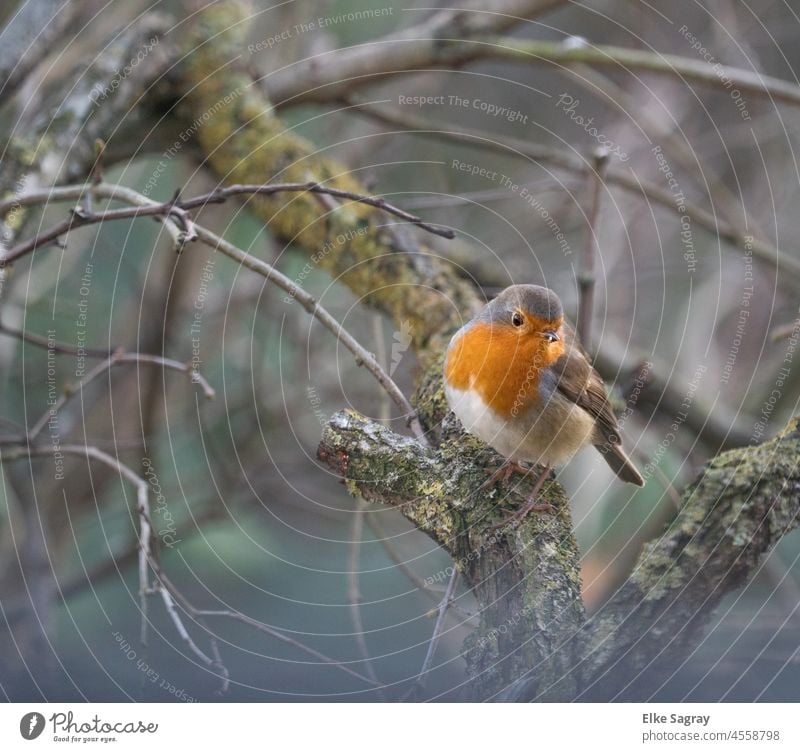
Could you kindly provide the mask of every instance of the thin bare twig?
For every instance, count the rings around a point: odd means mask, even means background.
[[[529,63],[548,62],[567,65],[581,63],[592,66],[620,68],[626,71],[644,71],[673,77],[685,81],[692,81],[727,90],[731,85],[743,93],[764,97],[794,105],[800,105],[800,88],[794,83],[757,72],[659,52],[593,44],[573,45],[541,40],[523,40],[504,37],[484,38],[477,43],[488,46],[486,55],[498,59]]]
[[[384,199],[325,186],[314,181],[310,181],[303,183],[295,183],[252,185],[233,185],[217,189],[205,195],[179,202],[179,206],[184,209],[191,209],[204,206],[210,203],[222,203],[232,196],[243,195],[270,195],[281,192],[309,192],[368,205],[413,224],[430,233],[449,239],[455,238],[455,232],[450,228],[435,225],[425,222],[419,217],[389,203]]]
[[[172,201],[145,206],[127,207],[91,213],[80,207],[72,209],[69,218],[28,240],[22,242],[10,249],[4,258],[0,259],[0,269],[30,253],[40,247],[49,245],[64,235],[75,229],[108,221],[149,216],[154,216],[172,219],[180,229],[182,241],[194,239],[192,224],[186,211]],[[85,194],[85,189],[81,195]]]
[[[197,229],[199,239],[224,254],[235,260],[245,267],[257,272],[278,286],[300,303],[303,308],[333,333],[354,356],[357,364],[362,365],[374,376],[399,408],[405,412],[405,416],[417,439],[424,444],[428,444],[425,433],[413,407],[397,385],[375,359],[374,355],[366,350],[329,312],[318,303],[314,297],[269,264],[248,254],[232,244],[198,224]]]
[[[76,574],[64,584],[59,586],[58,596],[64,604],[70,597],[81,594],[87,587],[93,587],[123,570],[137,559],[140,547],[137,533],[136,539],[126,549],[105,560],[89,571],[83,570],[83,574]],[[199,514],[193,514],[192,522],[197,530],[203,523],[221,517],[221,507],[215,504],[206,508]],[[9,606],[4,605],[6,619],[11,623],[19,621],[26,613],[28,609],[27,601]]]
[[[148,571],[149,565],[154,563],[150,546],[152,530],[149,506],[149,483],[131,469],[107,453],[91,445],[73,444],[61,444],[58,449],[64,454],[71,454],[94,459],[110,467],[121,477],[131,482],[137,489],[137,512],[139,519],[139,595],[142,620],[141,625],[140,640],[144,648],[147,644],[148,603],[147,598],[151,591]],[[53,451],[52,446],[40,447],[27,445],[16,447],[10,450],[0,451],[0,461],[13,461],[26,457],[50,455]]]
[[[0,322],[0,333],[35,345],[56,353],[75,355],[82,355],[89,358],[104,358],[109,357],[110,351],[106,350],[87,348],[81,348],[63,343],[53,342],[46,337],[10,327]],[[109,349],[113,351],[114,347]]]
[[[451,603],[460,572],[457,566],[453,566],[451,575],[444,595],[437,609],[437,617],[422,666],[415,683],[414,692],[420,692],[424,689],[439,640],[444,627],[446,615]]]
[[[598,251],[597,230],[604,180],[605,168],[608,162],[609,154],[608,150],[600,148],[595,151],[593,155],[594,169],[591,175],[591,204],[588,220],[586,243],[579,278],[579,302],[577,322],[576,326],[579,339],[586,348],[591,346],[591,328],[594,305],[595,275],[595,258]]]
[[[211,399],[215,397],[215,392],[206,379],[189,364],[155,355],[125,352],[117,352],[95,366],[75,385],[68,387],[53,405],[49,407],[28,432],[28,441],[34,441],[55,414],[77,393],[81,391],[92,381],[106,371],[118,365],[129,363],[138,363],[158,365],[191,375],[192,382],[200,384],[207,398]]]
[[[173,220],[180,232],[179,242],[183,244],[196,238],[194,225],[188,214],[189,210],[212,204],[222,203],[232,196],[245,195],[271,195],[281,192],[306,192],[334,197],[368,205],[413,224],[430,233],[451,239],[456,236],[452,229],[433,225],[412,214],[392,205],[379,197],[369,196],[322,185],[313,181],[302,183],[251,185],[232,185],[188,200],[180,200],[177,196],[170,201],[141,203],[137,205],[98,212],[91,212],[80,206],[72,209],[69,218],[10,249],[4,258],[0,260],[0,268],[12,263],[40,247],[48,245],[74,229],[108,221],[150,216]],[[18,206],[28,206],[63,200],[80,200],[87,195],[104,195],[99,189],[103,184],[96,183],[90,185],[68,186],[35,192],[17,198],[0,201],[0,216]]]
[[[487,52],[485,46],[471,44],[463,38],[483,34],[497,34],[518,25],[525,19],[533,19],[564,4],[567,0],[493,0],[490,5],[484,0],[460,0],[457,8],[436,8],[420,22],[366,43],[326,50],[304,60],[270,72],[264,81],[268,90],[269,98],[277,107],[290,106],[309,100],[330,101],[343,92],[357,86],[366,86],[383,77],[403,72],[416,72],[434,67],[452,69]]]
[[[360,608],[361,596],[359,584],[359,564],[361,539],[363,531],[364,501],[359,498],[353,517],[349,557],[348,586],[347,590],[351,620],[354,629],[356,644],[361,655],[366,673],[375,684],[379,686],[379,680],[372,664],[372,659],[366,642]],[[379,699],[383,699],[381,692]]]
[[[162,573],[160,577],[162,584],[166,586],[187,613],[193,617],[217,617],[229,619],[246,624],[300,650],[326,664],[334,666],[344,672],[369,684],[373,684],[372,680],[339,661],[334,660],[313,648],[239,611],[227,610],[205,610],[194,607],[188,599],[175,588],[166,576]]]
[[[413,407],[397,385],[379,364],[372,353],[368,352],[316,299],[285,275],[264,261],[254,257],[203,227],[195,224],[198,239],[212,248],[233,259],[245,267],[260,274],[286,292],[339,339],[346,348],[354,355],[356,363],[365,367],[377,380],[404,413],[417,439],[427,445],[427,439]],[[97,194],[105,198],[113,198],[138,205],[148,205],[157,203],[131,189],[116,185],[101,184],[93,188]]]
[[[211,632],[206,623],[202,618],[198,617],[197,621],[203,628],[208,636],[210,648],[215,662],[215,667],[221,672],[221,686],[218,694],[226,694],[230,685],[230,673],[223,661],[219,648],[218,642],[216,638]]]
[[[137,512],[139,519],[139,592],[142,620],[141,625],[140,640],[143,647],[147,647],[148,596],[157,590],[160,592],[168,614],[180,636],[187,644],[190,650],[208,666],[217,668],[221,671],[224,687],[227,687],[228,671],[218,658],[210,658],[195,644],[177,612],[172,595],[180,595],[164,575],[157,560],[153,555],[151,547],[152,531],[149,504],[149,483],[128,467],[105,452],[90,445],[64,444],[58,447],[62,453],[84,456],[94,459],[112,468],[123,478],[134,484],[137,490]],[[0,461],[11,461],[33,456],[45,456],[52,453],[52,447],[23,446],[0,452]],[[155,589],[149,585],[149,568],[153,571],[156,581]]]
[[[382,525],[378,522],[377,513],[373,512],[367,516],[367,523],[370,527],[396,567],[407,577],[409,581],[438,607],[441,601],[439,597],[407,564],[400,555],[387,535]],[[477,614],[469,612],[454,602],[450,606],[451,611],[457,614],[464,620],[474,619]]]
[[[159,569],[159,580],[157,588],[161,594],[167,611],[179,635],[184,641],[191,652],[195,655],[208,667],[216,669],[220,672],[222,685],[220,689],[223,693],[227,691],[229,684],[229,671],[222,660],[215,637],[210,632],[205,625],[201,623],[208,635],[213,657],[209,657],[197,645],[189,634],[177,610],[176,605],[171,593],[162,581],[163,576]]]
[[[399,408],[404,411],[408,423],[418,440],[427,444],[425,433],[411,404],[396,384],[375,359],[374,355],[366,350],[315,298],[286,276],[267,263],[248,254],[204,227],[191,223],[192,236],[271,281],[300,303],[303,308],[333,333],[354,356],[357,364],[362,365],[374,376]],[[184,212],[182,205],[199,206],[212,201],[213,193],[183,203],[175,201],[160,204],[127,187],[100,183],[87,187],[98,197],[120,200],[131,204],[136,208],[149,209],[149,214],[168,211],[170,215],[177,208]],[[68,186],[21,197],[19,201],[34,202],[34,195],[40,203],[55,195],[60,200],[74,199],[87,189],[86,185],[78,186]],[[309,189],[317,183],[282,184],[288,190],[309,190],[313,192],[351,198],[359,195],[320,187],[318,191]],[[277,192],[282,186],[244,186],[260,191]],[[369,202],[382,201],[371,197],[361,197]],[[23,245],[34,243],[35,238]],[[0,213],[4,205],[0,201]],[[108,217],[110,211],[101,216]],[[43,416],[45,425],[48,417]],[[37,424],[38,431],[43,427]],[[398,209],[404,215],[408,214]]]
[[[209,667],[213,667],[215,662],[212,658],[208,656],[198,647],[189,634],[178,613],[172,596],[168,589],[162,585],[157,588],[161,594],[163,600],[168,614],[173,622],[179,635],[184,641],[192,652],[204,663]]]
[[[578,175],[586,175],[590,168],[588,164],[575,158],[570,154],[542,144],[497,134],[493,132],[454,126],[447,127],[385,106],[377,107],[359,101],[357,97],[347,96],[340,99],[348,105],[359,104],[354,112],[391,126],[441,140],[468,143],[479,148],[505,154],[514,153],[528,158],[537,163],[548,164]],[[721,220],[713,213],[688,201],[680,210],[694,223],[739,248],[749,250],[764,262],[800,277],[800,260],[784,252],[729,222]],[[671,212],[677,212],[675,197],[671,192],[652,182],[640,180],[638,176],[619,170],[606,169],[606,182],[663,207]]]

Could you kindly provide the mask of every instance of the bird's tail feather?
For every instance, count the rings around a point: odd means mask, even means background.
[[[644,479],[630,459],[618,443],[605,443],[597,445],[597,448],[601,453],[610,467],[621,480],[641,486],[644,486]]]

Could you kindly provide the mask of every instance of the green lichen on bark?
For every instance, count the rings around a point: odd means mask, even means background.
[[[390,315],[397,325],[409,324],[421,367],[414,401],[433,448],[397,434],[351,411],[336,414],[324,430],[318,456],[343,477],[349,491],[371,501],[391,504],[448,550],[475,593],[481,608],[481,623],[464,647],[476,697],[516,699],[571,699],[586,696],[587,685],[610,696],[659,654],[685,657],[712,607],[724,593],[744,581],[762,555],[796,522],[798,490],[796,422],[773,442],[720,455],[685,494],[682,511],[661,539],[645,547],[634,574],[607,605],[586,625],[580,593],[580,561],[566,497],[557,483],[546,483],[542,498],[556,508],[555,514],[532,514],[517,529],[492,527],[532,488],[532,479],[506,481],[493,491],[482,490],[485,465],[500,458],[475,439],[465,435],[447,406],[442,389],[442,359],[448,336],[483,303],[476,290],[428,252],[412,234],[385,227],[386,217],[361,204],[324,205],[314,195],[293,195],[255,198],[252,205],[276,236],[305,250],[315,262],[348,285],[362,301]],[[183,42],[186,57],[179,70],[180,112],[208,163],[224,183],[304,182],[312,180],[362,194],[365,189],[349,170],[288,129],[237,59],[243,47],[247,13],[239,2],[221,2],[208,7]]]
[[[203,12],[182,42],[186,57],[180,69],[180,89],[185,92],[178,111],[196,139],[205,160],[224,183],[306,182],[311,180],[361,195],[368,192],[347,167],[293,132],[276,114],[273,106],[238,59],[245,44],[247,7],[237,2],[219,2]],[[476,299],[473,289],[455,275],[452,268],[407,234],[387,226],[387,216],[379,210],[356,202],[345,202],[332,209],[310,193],[252,198],[252,206],[276,236],[306,250],[318,264],[349,286],[364,302],[388,313],[398,325],[405,322],[418,349],[425,346],[430,336],[452,326],[461,311],[469,310]]]
[[[640,687],[660,681],[659,676],[692,650],[717,605],[725,594],[742,586],[756,570],[762,557],[785,535],[797,526],[800,509],[800,431],[795,417],[778,436],[760,445],[728,450],[710,461],[698,479],[683,492],[681,511],[660,538],[645,545],[631,577],[608,604],[587,625],[591,657],[584,666],[584,683],[596,682],[593,692],[600,698],[627,675],[629,681],[636,677]]]
[[[550,699],[562,698],[573,692],[572,679],[559,681],[567,674],[572,652],[560,648],[578,636],[584,619],[580,591],[579,551],[573,533],[568,500],[557,483],[546,483],[542,496],[555,507],[555,513],[533,513],[519,526],[495,527],[531,492],[532,479],[506,481],[490,491],[480,488],[486,479],[485,464],[499,458],[473,437],[447,437],[436,449],[424,448],[416,440],[398,435],[350,410],[335,414],[324,430],[317,456],[344,478],[350,491],[369,501],[391,504],[448,551],[481,605],[480,624],[463,647],[469,673],[478,680],[475,684],[475,696],[487,697],[500,692],[534,666],[538,690]]]

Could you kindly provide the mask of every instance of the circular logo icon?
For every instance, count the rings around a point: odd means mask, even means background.
[[[24,715],[20,722],[20,732],[23,738],[27,740],[31,740],[35,739],[41,734],[44,729],[45,723],[45,718],[41,713],[35,712],[29,712]]]

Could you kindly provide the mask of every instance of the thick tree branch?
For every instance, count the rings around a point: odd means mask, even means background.
[[[379,122],[426,137],[446,141],[466,143],[479,149],[528,158],[536,164],[552,166],[580,176],[593,177],[594,168],[590,160],[553,146],[463,126],[448,126],[384,105],[376,106],[361,102],[358,98],[348,94],[341,99],[349,105],[359,105],[353,111]],[[689,201],[679,212],[672,192],[653,182],[644,180],[631,172],[608,165],[604,173],[605,185],[617,187],[669,211],[685,214],[694,223],[740,249],[750,251],[763,262],[791,273],[795,277],[800,277],[800,260],[759,238],[753,237],[750,232],[724,220],[708,209]]]
[[[78,3],[66,4],[61,0],[28,0],[19,4],[11,19],[0,31],[0,94],[6,102],[25,80],[34,68],[39,65],[51,50],[55,40],[69,28],[78,12]]]
[[[654,73],[727,90],[731,86],[744,93],[794,105],[800,104],[800,87],[793,83],[771,76],[730,66],[714,65],[688,57],[610,46],[584,44],[579,45],[540,40],[522,40],[489,35],[522,20],[521,16],[532,18],[560,4],[556,2],[526,2],[519,0],[520,12],[517,17],[474,13],[469,16],[454,19],[443,14],[440,23],[424,24],[375,41],[343,50],[329,52],[286,68],[265,78],[270,96],[279,106],[309,101],[331,101],[358,86],[363,86],[390,75],[439,67],[447,69],[472,61],[491,59],[531,63],[580,64]]]
[[[270,97],[278,107],[308,101],[329,101],[351,89],[355,80],[362,86],[388,75],[432,67],[453,67],[481,56],[482,48],[466,44],[449,44],[450,36],[460,39],[482,34],[500,33],[528,19],[534,19],[564,4],[566,0],[494,0],[490,11],[481,0],[459,3],[460,8],[439,10],[420,23],[370,42],[325,53],[296,63],[265,77]]]
[[[289,204],[261,196],[252,204],[277,236],[316,255],[332,235],[350,232],[350,239],[325,256],[322,265],[371,305],[391,315],[396,322],[411,321],[415,347],[423,365],[416,396],[417,411],[433,447],[399,435],[350,411],[337,414],[324,430],[318,457],[344,478],[350,491],[369,500],[394,505],[418,528],[428,533],[450,553],[481,605],[481,624],[466,645],[465,655],[474,693],[483,698],[526,696],[542,699],[572,699],[582,693],[587,643],[602,630],[599,622],[586,629],[580,591],[579,559],[566,500],[558,484],[546,483],[542,494],[557,512],[530,516],[517,528],[491,529],[508,506],[519,504],[532,481],[509,482],[490,492],[482,491],[485,464],[498,458],[477,441],[465,436],[449,411],[442,390],[443,342],[466,315],[470,316],[481,302],[475,289],[457,278],[452,268],[429,256],[413,237],[387,231],[375,221],[374,208],[354,205],[351,216],[340,210],[331,214],[321,211],[318,202],[300,196]],[[311,175],[324,184],[358,192],[362,190],[344,166],[320,156],[309,143],[287,132],[268,101],[250,85],[248,75],[228,64],[243,44],[237,33],[245,14],[235,3],[220,3],[208,9],[193,35],[186,35],[187,63],[182,73],[188,117],[196,117],[234,90],[238,94],[232,104],[217,111],[215,127],[197,134],[210,165],[226,183],[253,183],[276,179],[303,182]],[[610,620],[616,643],[637,644],[643,640],[640,623]],[[612,665],[607,655],[598,659],[604,667]],[[357,226],[366,230],[361,236],[351,232]]]
[[[348,204],[330,212],[313,194],[301,193],[288,203],[283,196],[253,196],[250,205],[277,237],[307,251],[319,266],[337,276],[367,303],[389,314],[397,322],[404,322],[418,350],[434,337],[458,324],[464,311],[474,310],[480,302],[473,288],[454,274],[451,266],[432,254],[405,228],[386,225],[381,209],[364,204]],[[330,188],[362,194],[368,193],[345,166],[329,158],[287,128],[246,70],[231,63],[240,57],[247,10],[237,3],[225,2],[208,7],[192,30],[184,35],[185,62],[177,74],[180,88],[187,93],[180,109],[189,123],[213,110],[215,127],[201,128],[197,134],[198,144],[208,164],[228,184],[263,184],[269,182],[307,183],[311,179]]]
[[[630,578],[587,626],[590,639],[584,666],[583,697],[603,696],[640,697],[664,680],[664,670],[673,670],[695,647],[714,610],[724,595],[741,587],[757,572],[763,556],[800,523],[800,419],[794,418],[778,436],[757,446],[727,451],[710,462],[700,478],[683,492],[681,511],[661,538],[646,545]]]
[[[486,477],[483,468],[494,455],[476,440],[458,437],[458,427],[450,422],[446,431],[452,435],[435,450],[422,448],[415,440],[401,436],[351,411],[338,412],[325,428],[318,451],[319,458],[345,479],[349,490],[371,501],[396,506],[406,518],[448,550],[480,602],[480,625],[467,644],[465,658],[477,692],[485,697],[499,692],[527,666],[537,666],[537,679],[548,687],[569,670],[571,652],[559,649],[578,635],[584,616],[581,598],[579,555],[573,534],[568,502],[558,484],[546,484],[543,494],[558,510],[553,514],[533,514],[517,529],[494,530],[492,526],[509,513],[502,503],[521,503],[532,488],[532,480],[511,481],[489,492],[479,490]],[[549,699],[565,699],[578,688],[559,685],[558,692],[548,693]],[[437,581],[447,582],[451,573],[443,571]]]
[[[666,75],[680,80],[700,83],[729,91],[729,85],[745,94],[766,97],[778,102],[800,105],[800,85],[764,74],[728,66],[710,64],[702,60],[650,51],[591,44],[576,45],[538,40],[521,40],[506,38],[489,38],[478,41],[492,48],[484,54],[498,59],[529,63],[547,62],[565,65],[580,63],[592,66],[620,68],[627,71],[640,71]]]

